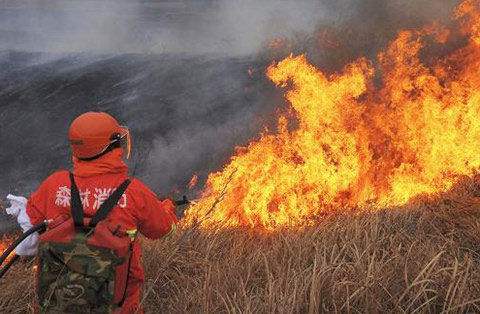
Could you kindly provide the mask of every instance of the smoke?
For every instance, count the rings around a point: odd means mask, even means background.
[[[0,1],[0,51],[7,49],[56,53],[86,52],[101,53],[175,53],[198,54],[211,53],[234,56],[254,53],[273,36],[287,36],[296,31],[311,31],[322,14],[321,5],[314,2],[297,3],[293,1],[230,1],[131,1],[70,1],[54,0],[42,1]]]
[[[460,2],[456,0],[444,0],[440,1],[430,0],[350,0],[327,1],[322,2],[322,10],[324,18],[317,18],[314,31],[308,32],[296,31],[293,36],[287,37],[277,45],[274,54],[277,59],[285,57],[290,53],[299,54],[305,53],[310,61],[326,71],[337,71],[345,65],[360,57],[366,57],[372,60],[376,58],[377,53],[396,37],[400,30],[409,29],[417,29],[434,23],[443,24],[450,24],[453,9]]]
[[[257,67],[255,87],[258,93],[263,93],[263,98],[256,97],[251,102],[240,99],[247,81],[246,75],[237,77],[231,68],[217,74],[227,81],[233,79],[232,86],[226,87],[215,80],[208,80],[211,84],[205,83],[203,94],[198,94],[200,107],[210,106],[211,114],[180,130],[174,128],[167,134],[157,137],[153,143],[148,162],[149,180],[164,191],[172,186],[183,189],[193,173],[199,173],[202,180],[211,171],[219,169],[233,152],[235,145],[243,145],[260,133],[261,124],[273,123],[275,116],[275,108],[281,108],[285,106],[279,94],[272,90],[270,85],[260,79],[266,66],[274,59],[278,60],[291,53],[306,53],[309,59],[324,69],[335,71],[362,55],[374,59],[379,50],[395,37],[399,30],[407,28],[418,28],[434,22],[447,23],[457,1],[445,1],[423,0],[419,1],[383,0],[341,0],[335,1],[224,1],[213,11],[222,13],[215,17],[215,25],[209,24],[205,28],[212,37],[225,36],[232,39],[222,47],[230,47],[230,54],[242,53],[246,54],[263,50],[261,64]],[[225,104],[216,97],[223,88],[228,88],[230,95],[239,94],[230,98],[224,96],[231,104],[231,111],[227,114],[218,109]],[[283,46],[268,49],[268,42],[276,38],[285,39]],[[252,122],[259,113],[268,114],[270,119]],[[188,111],[189,106],[180,105],[178,111]],[[223,123],[209,123],[219,118],[224,119]]]
[[[397,28],[445,17],[456,1],[450,0],[344,0],[334,1],[324,0],[286,1],[268,0],[228,0],[154,1],[126,0],[118,1],[78,0],[74,1],[56,0],[37,1],[31,0],[5,1],[0,1],[0,50],[14,50],[59,53],[83,52],[116,54],[129,53],[152,53],[215,54],[225,56],[237,56],[257,53],[275,38],[288,38],[311,35],[320,27],[330,27],[348,43],[362,41],[364,45],[376,48],[372,41],[390,37]],[[319,48],[318,42],[310,45]]]
[[[66,128],[76,115],[87,110],[105,110],[118,117],[132,128],[137,153],[138,175],[162,193],[169,193],[174,186],[182,189],[194,173],[206,174],[219,168],[233,152],[236,145],[243,145],[260,133],[264,126],[275,120],[275,111],[284,106],[281,95],[264,77],[265,66],[291,53],[306,53],[309,59],[323,68],[334,70],[360,56],[372,57],[393,38],[400,29],[417,27],[436,21],[445,22],[457,0],[308,0],[260,1],[250,0],[130,1],[0,0],[0,50],[39,52],[44,65],[36,63],[18,53],[0,54],[0,100],[2,121],[6,121],[0,133],[0,147],[16,147],[0,153],[0,161],[6,170],[0,181],[0,191],[7,191],[16,186],[19,194],[30,192],[42,178],[55,169],[68,166],[68,147],[65,140]],[[288,44],[278,47],[270,43],[280,38]],[[248,75],[249,68],[254,69],[253,77]]]

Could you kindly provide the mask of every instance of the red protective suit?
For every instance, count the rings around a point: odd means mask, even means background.
[[[107,219],[111,219],[115,224],[120,224],[126,229],[136,229],[148,238],[157,239],[171,231],[177,221],[174,211],[174,203],[170,200],[160,201],[150,189],[137,179],[132,179],[131,183],[117,205],[110,213]],[[122,159],[122,153],[121,149],[116,149],[95,160],[86,162],[74,158],[74,175],[80,194],[84,208],[85,217],[92,217],[101,204],[127,177],[128,168]],[[70,180],[68,171],[57,171],[44,181],[36,192],[31,195],[27,205],[27,213],[33,225],[47,219],[54,219],[60,215],[66,214],[70,215]],[[127,286],[127,296],[123,306],[117,313],[132,313],[136,311],[139,305],[141,287],[144,280],[144,273],[141,263],[141,249],[139,243],[135,240]]]

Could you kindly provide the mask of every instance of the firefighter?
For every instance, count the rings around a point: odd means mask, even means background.
[[[87,112],[76,118],[71,124],[69,130],[69,139],[72,151],[73,169],[73,177],[79,193],[85,216],[92,217],[112,192],[128,178],[128,168],[124,160],[130,156],[131,143],[129,130],[121,125],[109,114],[102,112]],[[107,216],[110,221],[133,233],[137,231],[150,239],[157,239],[173,231],[177,221],[174,204],[170,199],[161,200],[144,184],[139,179],[131,178],[131,182],[115,206]],[[47,178],[30,197],[26,205],[26,214],[33,225],[45,220],[54,220],[59,216],[71,214],[71,184],[69,171],[57,171]],[[144,278],[144,272],[141,263],[141,247],[136,239],[133,246],[128,274],[124,301],[119,309],[114,313],[130,313],[139,312],[141,289]]]

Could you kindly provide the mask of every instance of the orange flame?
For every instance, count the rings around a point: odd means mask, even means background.
[[[13,239],[9,238],[10,237],[3,236],[1,240],[0,241],[0,254],[1,254],[8,248],[11,243],[13,243]],[[13,251],[13,252],[9,254],[5,262],[5,263],[11,260],[15,254],[15,251]]]
[[[267,68],[267,76],[277,85],[287,90],[285,96],[291,106],[290,115],[279,116],[277,134],[263,134],[260,139],[237,151],[222,171],[210,175],[202,198],[187,211],[186,222],[200,221],[203,226],[249,226],[269,230],[279,227],[291,227],[313,224],[323,213],[349,207],[377,208],[401,205],[420,195],[429,195],[448,190],[463,176],[472,176],[480,168],[480,11],[474,0],[467,0],[459,6],[455,14],[468,41],[466,45],[431,65],[423,64],[419,57],[428,35],[440,43],[446,43],[449,33],[443,30],[435,32],[430,27],[420,31],[404,31],[378,56],[379,72],[367,59],[361,59],[347,66],[341,73],[329,76],[309,63],[305,56],[291,56]],[[382,74],[383,85],[377,88],[372,79],[377,72]]]
[[[198,183],[198,175],[194,174],[191,179],[188,185],[189,190],[190,189],[193,189]]]

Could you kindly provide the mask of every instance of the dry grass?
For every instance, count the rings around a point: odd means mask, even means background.
[[[480,202],[473,197],[462,201],[438,201],[411,208],[359,214],[345,213],[324,218],[317,226],[301,231],[284,230],[271,234],[262,234],[240,230],[202,232],[194,228],[181,231],[177,235],[158,241],[144,241],[144,262],[147,276],[144,305],[147,313],[172,312],[259,312],[264,313],[289,312],[409,312],[480,312]],[[31,312],[33,281],[32,262],[19,263],[0,283],[0,313]]]

